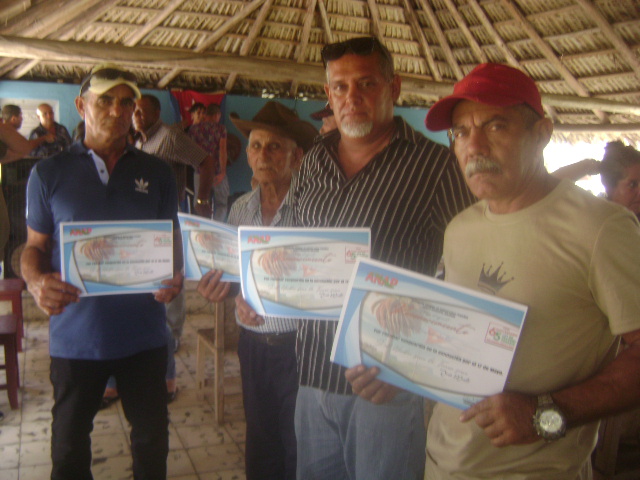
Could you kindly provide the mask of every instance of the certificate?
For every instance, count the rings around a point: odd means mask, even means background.
[[[162,221],[77,222],[60,223],[61,262],[62,268],[61,276],[63,280],[79,288],[87,296],[153,292],[162,288],[161,281],[173,278],[173,221]]]
[[[179,213],[178,216],[180,223],[182,238],[185,267],[185,279],[200,280],[204,274],[213,269],[224,271],[221,281],[232,282],[239,282],[239,260],[237,227],[201,217],[187,214]]]
[[[467,408],[484,397],[502,392],[518,342],[527,310],[525,306],[368,259],[360,259],[355,267],[333,346],[331,360],[346,367],[362,364],[381,368],[380,379],[404,389],[462,409]]]
[[[323,229],[251,227],[239,227],[238,235],[241,263],[241,285],[244,298],[258,314],[264,317],[273,316],[337,321],[347,292],[348,282],[357,259],[370,256],[370,229]]]

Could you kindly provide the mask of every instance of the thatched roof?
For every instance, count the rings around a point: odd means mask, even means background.
[[[572,132],[569,139],[621,136],[637,143],[640,139],[640,1],[636,0],[4,0],[0,5],[0,79],[45,80],[77,83],[96,62],[113,61],[134,68],[143,86],[151,88],[177,88],[260,96],[267,94],[283,97],[324,98],[320,50],[324,44],[362,35],[375,35],[392,51],[397,72],[404,78],[401,106],[428,106],[451,91],[452,85],[479,63],[489,61],[507,63],[520,68],[537,81],[548,114],[556,124],[556,130]]]

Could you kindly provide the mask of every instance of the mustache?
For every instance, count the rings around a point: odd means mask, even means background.
[[[474,175],[482,173],[501,173],[502,169],[499,164],[489,157],[483,156],[476,156],[474,161],[466,164],[465,171],[465,177],[470,178]]]

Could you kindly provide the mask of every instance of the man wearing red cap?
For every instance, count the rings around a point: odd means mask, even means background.
[[[444,261],[447,281],[528,305],[529,309],[504,392],[486,398],[464,411],[439,403],[435,408],[428,428],[426,477],[431,480],[500,478],[538,480],[591,479],[590,455],[596,443],[599,419],[640,405],[640,276],[636,265],[640,254],[640,230],[637,220],[628,211],[547,174],[542,155],[553,130],[551,121],[545,118],[535,82],[520,71],[503,65],[481,64],[455,86],[453,94],[436,103],[427,114],[426,125],[430,130],[449,129],[451,144],[468,184],[480,201],[454,218],[445,232]],[[366,376],[356,378],[358,392],[366,388]],[[620,339],[627,347],[614,359]]]

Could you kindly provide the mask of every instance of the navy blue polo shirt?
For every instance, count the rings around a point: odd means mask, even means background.
[[[66,151],[37,163],[32,170],[27,187],[27,225],[37,232],[52,236],[52,271],[60,272],[59,226],[61,222],[80,221],[142,220],[173,220],[174,228],[178,230],[176,184],[170,167],[162,160],[129,146],[116,164],[106,186],[101,181],[93,159],[83,143],[75,143]],[[166,345],[165,306],[155,301],[152,294],[127,294],[96,297],[82,297],[79,303],[70,304],[62,314],[52,316],[50,320],[50,353],[53,357],[100,360],[121,358]]]

